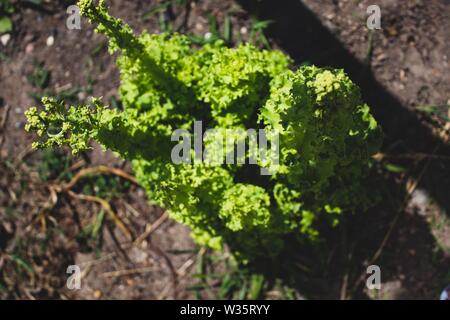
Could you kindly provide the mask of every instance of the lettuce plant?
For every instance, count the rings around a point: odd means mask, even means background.
[[[371,199],[363,186],[369,168],[370,157],[380,148],[380,130],[367,105],[362,102],[359,89],[342,70],[324,69],[313,66],[303,66],[294,71],[288,69],[291,59],[280,51],[260,50],[247,43],[231,49],[220,41],[197,48],[185,36],[178,34],[149,34],[145,31],[137,37],[123,21],[109,15],[104,1],[82,0],[78,3],[82,14],[90,19],[109,40],[109,52],[118,54],[117,64],[120,70],[121,83],[119,90],[125,110],[110,109],[97,98],[90,105],[65,107],[64,102],[44,97],[42,112],[33,106],[26,113],[28,120],[26,129],[35,131],[40,138],[33,146],[39,148],[69,145],[75,154],[90,148],[89,141],[94,140],[132,163],[135,176],[146,191],[150,200],[167,209],[175,220],[189,226],[196,243],[219,249],[226,243],[238,255],[245,257],[276,254],[283,245],[283,236],[289,234],[312,239],[319,235],[318,224],[338,224],[340,213],[370,206]],[[232,129],[260,129],[279,133],[279,160],[277,165],[268,161],[250,165],[211,165],[207,163],[172,163],[171,151],[176,143],[170,140],[175,129],[191,130],[196,120],[202,120],[209,128]],[[258,168],[276,166],[272,176],[260,176]]]

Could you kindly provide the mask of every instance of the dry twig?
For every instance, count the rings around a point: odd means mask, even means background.
[[[108,214],[113,221],[122,231],[122,232],[126,234],[131,241],[133,238],[131,231],[129,229],[116,213],[114,211],[109,203],[105,200],[101,198],[94,196],[81,194],[77,194],[70,190],[67,190],[67,194],[73,198],[97,203],[101,205],[102,207]]]
[[[169,216],[167,211],[165,211],[154,223],[150,225],[150,227],[135,240],[133,244],[136,246],[137,246],[141,243],[147,238],[157,229],[167,220]]]
[[[367,264],[367,266],[374,264],[376,260],[380,257],[401,215],[404,211],[407,205],[407,204],[430,165],[431,161],[438,151],[441,145],[442,144],[438,144],[433,150],[431,154],[426,158],[428,158],[427,162],[416,179],[408,178],[406,185],[406,193],[405,198],[402,205],[398,210],[388,229],[379,246]],[[356,290],[361,283],[363,283],[367,272],[363,271],[356,281],[352,287],[350,295]],[[448,133],[450,129],[450,122],[445,125],[443,132],[441,134],[444,144],[448,143],[450,137]]]
[[[145,273],[151,272],[154,268],[149,266],[148,267],[136,268],[132,269],[120,270],[102,273],[101,276],[105,278],[112,278],[126,276]]]

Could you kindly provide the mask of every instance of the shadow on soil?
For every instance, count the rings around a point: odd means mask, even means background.
[[[366,270],[367,264],[379,247],[397,215],[401,211],[387,243],[375,263],[381,267],[382,283],[400,284],[396,290],[383,291],[374,298],[438,299],[440,289],[446,286],[445,279],[449,270],[450,258],[444,255],[431,232],[429,225],[423,216],[404,208],[406,187],[381,171],[372,178],[383,197],[381,203],[368,212],[345,216],[341,225],[336,229],[330,231],[323,243],[312,246],[301,245],[297,240],[288,241],[287,249],[274,261],[257,264],[257,271],[265,273],[270,278],[280,277],[308,298],[370,298],[365,294]],[[364,100],[371,106],[375,117],[382,127],[385,134],[383,151],[390,154],[421,153],[431,154],[436,151],[440,154],[450,155],[450,147],[434,136],[418,117],[404,106],[377,81],[369,68],[354,57],[342,44],[301,1],[286,1],[281,5],[272,1],[239,0],[242,7],[250,14],[262,20],[270,20],[274,22],[268,30],[268,35],[299,64],[306,61],[316,65],[343,68],[361,88]],[[414,162],[410,160],[401,163],[412,177],[420,180],[418,188],[425,190],[441,209],[449,215],[450,199],[448,195],[450,180],[444,163],[438,160]],[[427,164],[426,174],[420,174]]]

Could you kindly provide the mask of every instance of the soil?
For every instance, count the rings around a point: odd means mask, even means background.
[[[370,1],[321,0],[287,1],[282,5],[269,1],[197,0],[185,6],[175,5],[162,16],[177,30],[203,37],[209,30],[209,17],[214,15],[221,32],[226,16],[231,18],[233,43],[239,38],[247,41],[254,19],[273,21],[265,32],[271,46],[292,55],[297,66],[304,63],[343,68],[362,89],[363,97],[371,107],[385,134],[383,153],[373,177],[385,198],[373,209],[352,219],[347,219],[318,246],[311,249],[299,249],[294,241],[277,260],[261,271],[274,283],[278,278],[294,289],[298,297],[317,298],[438,299],[440,290],[450,283],[450,148],[448,141],[450,94],[450,20],[450,2],[445,0],[378,0],[382,15],[381,30],[369,31],[365,25]],[[28,107],[37,103],[31,94],[45,91],[64,93],[73,88],[81,88],[69,97],[82,103],[92,96],[101,96],[107,101],[116,101],[119,76],[113,57],[108,54],[104,37],[97,34],[84,18],[81,30],[68,30],[66,8],[74,1],[45,1],[41,7],[19,3],[12,17],[14,28],[7,45],[0,44],[0,264],[0,298],[20,299],[148,299],[199,298],[191,288],[197,281],[196,260],[206,252],[194,244],[186,227],[168,219],[138,245],[130,247],[126,235],[107,217],[96,239],[79,235],[102,211],[98,204],[74,199],[65,194],[52,194],[50,186],[68,179],[59,175],[63,169],[41,171],[47,160],[45,153],[31,150],[32,136],[24,131],[25,119],[23,113]],[[164,215],[164,210],[148,203],[143,190],[131,184],[108,200],[136,238]],[[111,13],[123,19],[137,31],[162,32],[158,14],[145,18],[145,14],[165,1],[109,1]],[[105,165],[131,172],[129,164],[96,146],[80,158],[71,157],[67,150],[49,156],[65,162],[64,172],[74,173],[83,168]],[[374,291],[365,289],[365,268],[385,238],[386,242],[375,262],[382,269],[382,289]],[[68,265],[82,266],[82,290],[69,290],[66,285]],[[38,64],[49,73],[48,84],[40,87],[28,79]],[[416,182],[418,186],[409,198],[408,192]],[[227,272],[226,266],[219,263],[215,268]],[[433,106],[433,113],[420,111]],[[402,170],[386,170],[394,165]],[[311,271],[303,271],[317,265],[322,265]],[[80,185],[76,191],[82,193],[84,186]],[[117,179],[116,183],[123,185],[126,181]],[[49,37],[55,42],[49,46]]]

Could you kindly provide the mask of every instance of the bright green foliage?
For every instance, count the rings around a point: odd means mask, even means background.
[[[106,108],[96,99],[91,106],[64,108],[62,103],[49,99],[43,101],[45,110],[39,113],[35,107],[27,111],[28,122],[27,129],[46,137],[34,147],[44,147],[67,144],[77,153],[88,148],[88,142],[92,139],[124,158],[131,160],[136,177],[152,201],[168,209],[174,219],[189,226],[197,242],[218,249],[227,242],[235,252],[247,257],[276,254],[282,245],[282,236],[290,233],[315,238],[318,234],[317,224],[322,221],[336,224],[342,211],[366,206],[370,201],[361,183],[367,172],[370,157],[379,147],[380,130],[369,112],[368,106],[362,103],[358,87],[340,70],[331,70],[312,67],[302,67],[294,72],[288,69],[290,59],[281,52],[260,50],[248,44],[228,49],[221,41],[195,50],[187,38],[181,35],[150,35],[144,32],[136,38],[129,26],[108,14],[103,0],[96,7],[91,0],[81,0],[79,4],[82,13],[98,26],[97,30],[107,36],[110,41],[110,52],[121,51],[117,62],[121,72],[120,94],[125,110],[120,112]],[[269,162],[266,166],[276,171],[271,177],[261,177],[255,166],[243,165],[173,164],[170,157],[174,143],[170,143],[173,130],[183,128],[192,131],[194,120],[201,120],[211,128],[260,128],[275,129],[280,132],[280,165]]]

